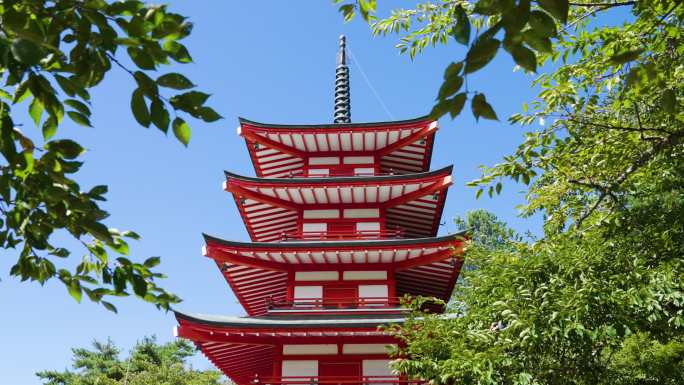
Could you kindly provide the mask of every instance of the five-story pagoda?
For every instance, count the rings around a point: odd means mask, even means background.
[[[176,312],[178,336],[192,340],[213,363],[237,384],[397,384],[407,382],[391,374],[386,347],[398,342],[377,326],[403,322],[406,312],[398,300],[404,296],[430,296],[449,300],[461,266],[462,239],[457,235],[436,237],[448,187],[451,183],[451,166],[429,172],[430,161],[437,123],[425,117],[410,120],[369,123],[350,123],[349,69],[346,64],[344,37],[341,37],[336,76],[334,124],[290,125],[266,124],[240,119],[239,133],[245,140],[258,177],[246,177],[227,172],[224,189],[232,194],[252,242],[236,242],[205,235],[204,254],[214,260],[247,313],[244,317],[192,315]]]

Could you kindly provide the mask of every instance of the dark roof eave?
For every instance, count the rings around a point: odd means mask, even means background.
[[[273,124],[257,122],[240,117],[238,118],[241,125],[246,124],[253,126],[267,128],[303,129],[334,128],[351,128],[372,127],[398,125],[403,125],[420,122],[433,121],[429,117],[429,115],[424,115],[419,117],[410,119],[393,121],[372,122],[354,123],[344,123],[322,124]]]
[[[224,170],[224,174],[228,180],[232,178],[246,181],[263,183],[278,184],[315,184],[319,183],[324,184],[332,182],[337,183],[367,181],[372,182],[393,181],[397,181],[409,179],[416,179],[427,178],[441,174],[450,175],[453,169],[453,164],[440,169],[428,172],[407,174],[372,176],[331,177],[321,178],[264,178],[244,176]]]
[[[427,238],[416,238],[377,240],[364,240],[358,241],[354,240],[346,241],[334,241],[328,242],[324,241],[310,242],[248,242],[230,241],[208,235],[209,234],[202,233],[206,243],[212,242],[231,247],[260,248],[267,248],[271,249],[278,248],[286,249],[331,247],[329,248],[356,246],[360,247],[369,246],[396,246],[416,244],[422,244],[441,243],[465,238],[466,231],[456,233],[444,236]]]
[[[186,314],[176,310],[173,310],[177,320],[184,320],[189,322],[220,327],[232,327],[248,329],[258,329],[280,327],[284,329],[303,328],[329,327],[348,328],[376,328],[381,325],[396,323],[402,323],[405,318],[381,318],[369,320],[366,315],[358,315],[360,322],[349,322],[339,323],[340,319],[321,319],[319,323],[313,322],[302,322],[303,319],[298,318],[288,321],[281,319],[274,319],[269,322],[264,322],[264,317],[240,317],[245,321],[225,321],[214,319],[206,316]],[[248,323],[251,319],[255,323]],[[351,316],[349,319],[354,320]],[[311,320],[307,318],[305,321]]]

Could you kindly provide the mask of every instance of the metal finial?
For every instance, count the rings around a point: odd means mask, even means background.
[[[344,35],[340,36],[339,50],[337,60],[334,102],[334,123],[351,123],[350,98],[349,70],[346,64],[346,39]]]
[[[339,50],[338,54],[337,65],[346,65],[346,38],[344,35],[340,35],[339,42]]]

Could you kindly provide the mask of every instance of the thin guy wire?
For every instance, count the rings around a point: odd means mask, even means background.
[[[352,60],[359,70],[366,83],[378,101],[381,106],[391,119],[395,121],[395,118],[384,102],[375,88],[370,81],[368,77],[362,67],[360,63],[356,58],[351,48],[347,47],[347,49],[349,52]]]

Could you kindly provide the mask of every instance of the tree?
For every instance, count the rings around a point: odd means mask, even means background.
[[[188,341],[180,340],[159,345],[154,337],[146,337],[134,346],[129,357],[123,360],[119,358],[120,350],[110,340],[105,343],[94,341],[92,350],[81,348],[72,349],[74,355],[73,359],[72,370],[58,371],[43,371],[36,374],[42,381],[44,385],[119,385],[123,384],[148,385],[218,385],[227,384],[220,372],[212,370],[204,371],[195,370],[188,366],[187,359],[195,353],[193,347]]]
[[[75,140],[56,136],[65,116],[80,125],[89,127],[92,101],[88,90],[98,85],[114,69],[129,73],[134,87],[131,98],[132,114],[140,125],[148,127],[152,124],[164,133],[171,129],[180,142],[187,146],[191,131],[182,114],[211,123],[221,117],[205,103],[210,95],[193,89],[195,85],[181,73],[169,72],[152,79],[152,73],[172,62],[183,64],[193,60],[181,41],[191,33],[192,25],[184,16],[168,11],[165,5],[147,5],[140,1],[69,0],[51,1],[9,0],[0,4],[0,75],[4,83],[0,88],[0,150],[3,160],[0,166],[0,248],[17,249],[18,257],[9,274],[13,276],[42,283],[57,277],[78,302],[84,292],[91,301],[100,302],[108,309],[116,311],[114,305],[102,299],[108,296],[126,296],[132,293],[164,309],[180,299],[157,285],[155,280],[164,276],[152,269],[161,261],[156,256],[137,263],[126,257],[129,253],[127,240],[140,238],[135,232],[108,228],[104,222],[108,215],[98,204],[106,199],[107,185],[100,185],[84,189],[78,184],[76,175],[83,163],[80,159],[85,149]],[[75,269],[66,268],[77,264],[58,262],[71,256],[72,250],[54,243],[55,233],[66,233],[81,243],[86,254]],[[38,130],[15,125],[17,108],[24,106]]]
[[[684,236],[684,115],[681,110],[684,44],[684,6],[676,0],[649,1],[485,0],[473,1],[452,0],[419,4],[415,9],[397,10],[384,20],[375,18],[375,1],[358,1],[341,6],[347,17],[359,10],[376,34],[403,33],[399,48],[414,56],[430,45],[454,40],[468,46],[465,58],[448,66],[432,116],[459,115],[467,98],[476,118],[498,118],[482,93],[462,89],[467,74],[484,69],[502,47],[522,70],[539,73],[530,84],[540,88],[539,96],[508,120],[529,128],[515,154],[504,157],[503,162],[486,169],[481,178],[470,183],[479,197],[485,190],[491,196],[499,193],[508,179],[529,185],[523,215],[543,214],[545,235],[535,242],[515,242],[509,247],[495,249],[472,245],[465,257],[477,261],[477,269],[464,270],[465,286],[454,294],[456,316],[446,319],[422,314],[394,332],[407,343],[396,362],[397,370],[438,383],[519,384],[588,384],[681,383],[684,322]],[[632,13],[618,24],[610,20],[610,12],[621,9]],[[471,29],[479,35],[470,40]]]

